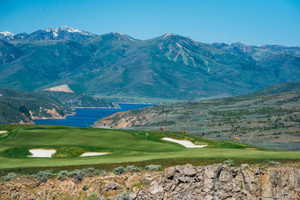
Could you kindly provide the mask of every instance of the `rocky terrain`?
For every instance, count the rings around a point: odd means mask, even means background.
[[[168,200],[230,200],[266,200],[270,199],[285,200],[300,200],[300,170],[299,166],[254,166],[250,166],[243,164],[239,167],[234,167],[223,164],[217,164],[206,166],[194,166],[187,164],[188,165],[178,166],[167,168],[163,171],[153,171],[129,172],[117,175],[109,173],[104,175],[89,177],[82,179],[77,179],[69,178],[61,180],[54,178],[44,181],[39,181],[31,177],[20,177],[7,181],[0,181],[0,199],[6,200],[15,199],[29,200],[36,199],[45,199],[49,200],[60,199],[80,199],[98,200],[111,199],[128,200],[132,199],[141,200],[157,200],[161,199]]]

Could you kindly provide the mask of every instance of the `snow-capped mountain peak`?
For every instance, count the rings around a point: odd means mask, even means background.
[[[176,35],[171,33],[170,33],[166,33],[161,36],[164,38],[166,38],[171,37]]]
[[[2,31],[4,32],[0,32],[0,34],[6,37],[10,37],[14,36],[14,34],[10,32],[6,31]]]
[[[43,31],[48,32],[52,32],[52,33],[54,37],[57,37],[60,32],[76,33],[78,33],[84,35],[93,35],[93,34],[86,31],[84,31],[74,28],[67,26],[60,26],[62,27],[52,28],[48,28]]]
[[[62,31],[73,32],[84,33],[86,32],[75,28],[64,26],[63,27],[59,27],[58,30],[64,30]]]
[[[8,40],[12,40],[14,38],[14,34],[10,32],[6,31],[2,31],[4,32],[0,32],[0,39]]]

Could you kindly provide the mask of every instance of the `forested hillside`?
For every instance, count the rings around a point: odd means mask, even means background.
[[[68,27],[62,27],[51,29],[39,30],[29,34],[20,34],[3,36],[0,42],[0,87],[34,91],[59,85],[67,84],[76,92],[102,96],[152,98],[190,100],[205,97],[229,96],[249,93],[277,83],[300,82],[300,48],[271,45],[261,46],[252,46],[239,43],[228,44],[222,43],[209,44],[195,41],[190,38],[172,34],[167,34],[148,40],[139,40],[123,34],[113,33],[98,35]]]

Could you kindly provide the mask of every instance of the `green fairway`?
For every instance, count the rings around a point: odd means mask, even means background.
[[[111,164],[134,162],[150,162],[159,160],[162,164],[171,160],[175,165],[177,159],[180,164],[183,160],[186,162],[197,160],[213,159],[218,160],[230,159],[261,160],[300,160],[300,151],[275,151],[258,149],[237,143],[229,142],[219,142],[186,135],[179,133],[152,131],[133,131],[87,128],[87,129],[58,126],[11,125],[7,126],[0,126],[0,130],[9,130],[8,134],[0,134],[0,169],[11,168],[50,167]],[[198,149],[188,149],[178,144],[160,140],[163,137],[169,137],[189,140],[197,144],[207,144],[209,147]],[[51,158],[29,158],[29,149],[34,148],[47,148],[56,149],[57,153]],[[85,152],[109,152],[110,155],[90,157],[79,157],[80,154]]]

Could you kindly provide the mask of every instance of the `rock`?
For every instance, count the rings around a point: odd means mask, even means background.
[[[219,177],[219,181],[222,182],[227,182],[231,181],[233,177],[232,176],[231,172],[228,170],[222,170],[220,173]]]
[[[196,175],[197,172],[193,166],[189,164],[181,166],[177,166],[175,167],[176,171],[178,171],[181,175],[192,176]]]
[[[137,174],[131,174],[133,175],[129,176],[125,183],[125,184],[127,188],[131,188],[140,183],[141,181],[141,176]]]
[[[241,168],[244,169],[248,168],[250,166],[247,164],[241,164]]]
[[[14,179],[8,182],[0,182],[0,199],[13,199],[13,198],[25,200],[42,199],[79,199],[84,185],[89,185],[87,193],[94,193],[109,199],[123,198],[141,200],[196,200],[200,199],[209,200],[254,200],[258,199],[265,200],[273,199],[288,200],[300,200],[300,169],[296,167],[289,167],[277,165],[272,167],[268,165],[263,168],[248,166],[235,167],[222,164],[216,164],[208,166],[198,166],[186,165],[166,168],[164,171],[133,172],[120,175],[109,174],[96,177],[86,177],[81,183],[75,184],[70,178],[62,181],[54,178],[44,183],[37,186],[35,180],[27,178],[19,179]]]
[[[105,184],[103,188],[106,192],[114,190],[118,190],[122,189],[122,186],[114,182],[110,182],[106,184]]]
[[[162,185],[161,185],[156,181],[154,181],[151,185],[150,190],[149,188],[149,192],[152,194],[155,194],[163,192],[163,188]]]
[[[296,171],[296,188],[298,189],[299,188],[300,190],[300,169],[299,169],[297,170]]]
[[[197,172],[195,168],[196,167],[194,167],[191,165],[185,165],[183,169],[183,174],[187,176],[195,176]]]
[[[166,168],[164,172],[165,176],[169,179],[172,179],[174,176],[176,172],[176,168],[174,167],[168,167],[170,168]]]

